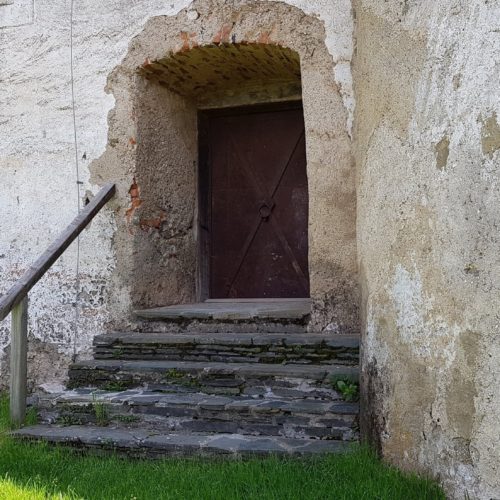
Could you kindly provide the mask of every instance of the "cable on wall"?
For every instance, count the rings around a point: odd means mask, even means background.
[[[73,29],[74,7],[74,0],[70,0],[70,70],[71,92],[73,127],[73,132],[75,159],[76,181],[77,203],[77,211],[80,212],[81,208],[81,187],[82,183],[80,180],[78,142],[75,103],[74,74]],[[79,331],[80,307],[79,303],[80,297],[80,235],[76,240],[76,258],[75,295],[76,293],[75,302],[74,335],[73,342],[73,361],[76,357],[77,349],[76,345]]]

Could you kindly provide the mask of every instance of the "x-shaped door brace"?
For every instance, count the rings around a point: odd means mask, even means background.
[[[304,135],[304,130],[302,130],[287,161],[282,168],[274,180],[272,186],[271,194],[269,195],[266,189],[262,187],[262,184],[253,170],[249,166],[245,158],[242,158],[235,144],[231,135],[229,135],[228,141],[243,167],[255,190],[263,201],[259,207],[259,211],[252,228],[238,256],[237,265],[235,272],[227,287],[227,295],[231,296],[232,289],[253,241],[263,221],[269,220],[282,246],[289,258],[303,288],[305,294],[308,288],[308,280],[297,259],[277,220],[271,215],[276,204],[274,198],[289,165],[296,152],[301,140]]]

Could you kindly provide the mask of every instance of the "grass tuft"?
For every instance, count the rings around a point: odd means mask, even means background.
[[[96,420],[97,426],[107,426],[109,423],[109,419],[107,407],[103,401],[98,400],[96,394],[93,394],[93,401],[92,405]]]
[[[9,430],[13,429],[14,427],[11,422],[10,418],[9,405],[9,396],[6,394],[0,394],[0,434],[5,434]],[[38,422],[38,415],[37,411],[35,407],[29,407],[27,410],[24,425],[36,425]]]

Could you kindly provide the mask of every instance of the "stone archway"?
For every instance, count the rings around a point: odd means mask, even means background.
[[[163,16],[151,19],[141,33],[131,42],[127,56],[109,77],[108,87],[116,99],[116,106],[110,116],[109,142],[105,155],[92,165],[93,180],[99,184],[109,179],[117,180],[120,206],[114,243],[117,259],[111,302],[116,326],[131,307],[144,307],[194,301],[197,296],[196,286],[198,267],[197,242],[197,111],[200,107],[221,107],[230,105],[296,99],[301,90],[304,111],[309,191],[309,260],[311,295],[313,302],[311,329],[338,329],[353,331],[358,329],[358,302],[355,231],[355,189],[349,137],[346,128],[346,112],[333,77],[333,64],[324,42],[324,27],[318,19],[306,15],[299,9],[279,2],[200,0],[174,17]],[[276,54],[286,55],[300,63],[301,89],[293,78],[293,64],[289,64],[266,79],[264,72],[241,92],[253,58],[258,53],[272,58]],[[221,61],[234,59],[235,52],[241,53],[235,64],[239,69],[236,85],[225,84],[228,75],[223,71],[210,73],[212,78],[203,73],[218,63],[213,61],[202,71],[192,56],[206,57],[210,54]]]

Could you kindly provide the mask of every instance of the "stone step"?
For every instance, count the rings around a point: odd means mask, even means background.
[[[312,440],[296,439],[272,436],[273,437],[252,436],[237,434],[205,434],[157,433],[142,429],[129,429],[125,427],[69,426],[65,427],[50,425],[36,425],[18,430],[11,433],[15,439],[42,441],[52,444],[65,445],[75,448],[98,451],[107,451],[125,455],[129,457],[159,458],[169,456],[183,457],[188,456],[216,456],[229,457],[274,455],[299,456],[326,453],[336,453],[348,451],[349,444],[341,441],[327,440]]]
[[[135,331],[147,333],[169,333],[190,334],[194,333],[203,334],[223,333],[228,334],[250,333],[257,334],[275,333],[288,335],[289,334],[307,334],[307,321],[299,320],[294,321],[281,319],[275,319],[236,320],[226,321],[210,319],[185,319],[173,320],[154,318],[149,319],[137,317],[134,323],[135,327]],[[353,331],[348,333],[358,333]]]
[[[160,390],[164,392],[203,392],[209,394],[222,394],[256,396],[275,396],[295,398],[301,398],[305,396],[335,399],[339,396],[333,389],[331,381],[333,377],[348,377],[354,380],[358,378],[358,367],[335,365],[302,365],[292,364],[284,365],[260,363],[231,363],[137,360],[135,361],[122,360],[89,360],[70,365],[68,388],[87,387],[95,387],[107,390],[120,390],[147,385],[152,390]]]
[[[163,432],[172,431],[230,433],[301,438],[353,440],[358,438],[358,404],[341,401],[307,400],[291,400],[272,398],[249,398],[229,396],[216,396],[199,393],[185,394],[163,394],[140,389],[117,392],[109,392],[80,389],[55,395],[42,395],[37,402],[42,423],[93,424],[127,423],[129,427],[146,428]]]
[[[157,331],[180,332],[190,331],[205,332],[225,332],[229,333],[250,331],[255,332],[305,332],[311,308],[311,299],[211,299],[199,303],[181,304],[135,311],[137,319],[137,325],[140,331]]]
[[[298,334],[213,333],[198,334],[194,333],[177,334],[159,333],[139,333],[132,332],[100,335],[94,338],[94,358],[99,359],[125,359],[135,360],[140,359],[184,361],[202,361],[247,363],[251,362],[262,363],[335,364],[357,365],[359,361],[359,336],[351,335]]]
[[[181,304],[134,311],[136,315],[141,318],[157,320],[191,320],[189,319],[228,321],[244,321],[267,320],[277,321],[281,320],[290,321],[301,320],[310,315],[311,307],[311,300],[306,298],[302,299],[211,299],[198,303]]]

